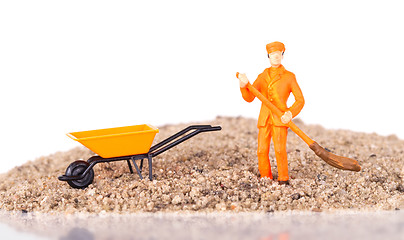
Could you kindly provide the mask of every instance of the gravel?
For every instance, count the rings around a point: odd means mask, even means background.
[[[206,124],[221,125],[224,130],[217,132],[203,133],[154,158],[153,163],[153,182],[147,179],[147,160],[144,169],[144,179],[140,180],[138,175],[130,173],[126,162],[103,163],[94,166],[95,176],[93,184],[83,190],[71,188],[68,184],[57,179],[71,162],[80,159],[86,160],[94,154],[84,147],[78,147],[66,152],[58,152],[49,156],[44,156],[17,167],[0,176],[0,209],[10,211],[74,214],[72,213],[128,213],[151,212],[256,212],[295,211],[307,210],[316,212],[348,209],[361,210],[396,210],[404,208],[404,141],[399,139],[395,135],[385,136],[341,130],[329,130],[317,125],[306,125],[298,119],[295,122],[301,129],[323,146],[330,150],[335,154],[357,159],[362,168],[360,172],[343,171],[329,166],[319,158],[291,131],[288,136],[288,150],[290,185],[280,185],[275,181],[259,178],[256,153],[257,137],[256,119],[238,117],[219,117]],[[162,125],[155,139],[155,144],[191,124]],[[273,174],[277,173],[272,145],[270,154]]]

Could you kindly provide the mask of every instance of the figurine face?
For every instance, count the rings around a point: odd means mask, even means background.
[[[282,52],[280,51],[276,51],[271,53],[270,52],[269,57],[270,63],[272,67],[276,67],[275,68],[280,66],[281,65],[281,61],[283,58]]]

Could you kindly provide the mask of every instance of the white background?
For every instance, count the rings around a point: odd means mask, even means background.
[[[0,173],[43,155],[67,150],[80,145],[64,135],[69,132],[147,123],[157,125],[213,120],[217,115],[257,117],[260,105],[257,99],[251,105],[242,100],[235,75],[236,71],[245,72],[251,81],[269,65],[265,45],[273,41],[282,41],[286,46],[283,66],[296,74],[307,103],[299,116],[306,123],[320,124],[327,128],[343,129],[387,135],[394,134],[403,139],[402,115],[404,36],[404,15],[401,1],[248,1],[120,1],[15,1],[0,1],[0,120]]]

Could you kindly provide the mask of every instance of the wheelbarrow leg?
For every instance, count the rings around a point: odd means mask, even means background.
[[[127,160],[127,161],[131,175],[132,174],[134,173],[133,170],[133,169],[131,165],[130,160]]]
[[[152,182],[153,175],[152,177],[152,158],[151,154],[148,154],[148,158],[149,172],[149,178]]]
[[[141,180],[143,179],[142,175],[137,164],[136,165],[135,158],[133,157],[131,158],[137,172]]]
[[[141,159],[140,166],[140,171],[142,174],[143,167],[143,163],[144,159]]]

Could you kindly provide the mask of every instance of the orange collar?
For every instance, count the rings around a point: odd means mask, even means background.
[[[283,65],[281,65],[277,68],[276,69],[271,67],[266,69],[267,75],[267,79],[266,79],[268,86],[271,86],[276,82],[280,80],[281,76],[286,70]],[[271,71],[275,70],[276,72],[275,78],[271,79],[270,74]]]

